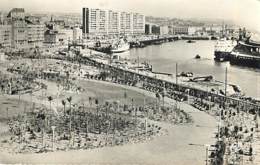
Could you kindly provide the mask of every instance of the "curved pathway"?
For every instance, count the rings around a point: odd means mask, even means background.
[[[181,103],[181,108],[191,115],[194,121],[192,124],[176,125],[172,125],[161,123],[162,127],[168,129],[168,135],[163,135],[152,140],[142,143],[132,144],[128,144],[121,146],[111,147],[107,147],[90,150],[60,151],[52,153],[53,152],[38,154],[16,154],[0,153],[0,162],[3,163],[63,163],[82,163],[105,164],[165,164],[188,165],[190,164],[197,165],[205,164],[206,148],[202,145],[207,144],[215,144],[214,134],[216,131],[216,120],[211,116],[194,108],[187,104]],[[150,96],[155,97],[153,93],[142,90],[132,87],[127,87],[127,88],[136,90]],[[166,99],[167,102],[175,102],[169,99]],[[107,81],[102,83],[108,83]],[[194,144],[196,145],[189,145]]]

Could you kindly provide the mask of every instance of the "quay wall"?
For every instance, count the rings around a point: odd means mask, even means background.
[[[94,60],[87,57],[82,57],[78,59],[80,63],[89,64],[96,67],[101,69],[105,72],[111,77],[113,82],[118,83],[140,87],[155,93],[159,93],[164,96],[176,99],[180,96],[181,97],[186,96],[193,96],[201,100],[201,101],[206,100],[216,103],[218,103],[220,107],[225,107],[226,104],[238,105],[242,105],[246,109],[254,112],[260,114],[260,105],[248,100],[244,100],[227,96],[227,97],[223,95],[215,93],[211,91],[206,91],[197,88],[175,83],[141,74],[133,71],[127,70],[98,62]]]

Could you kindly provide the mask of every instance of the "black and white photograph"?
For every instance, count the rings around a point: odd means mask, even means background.
[[[0,164],[19,164],[68,165],[72,164],[101,165],[260,165],[260,132],[259,128],[260,106],[260,0],[0,0]]]

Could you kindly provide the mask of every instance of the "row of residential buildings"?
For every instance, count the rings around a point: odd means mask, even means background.
[[[15,8],[5,15],[0,13],[0,48],[24,49],[38,47],[45,45],[65,45],[72,41],[81,41],[84,39],[94,37],[99,37],[127,35],[129,36],[134,35],[152,34],[155,35],[166,35],[170,34],[177,35],[192,35],[217,34],[223,32],[223,27],[219,26],[203,27],[177,26],[161,25],[161,26],[145,22],[145,16],[139,13],[121,12],[101,9],[83,8],[82,11],[82,26],[67,27],[62,19],[56,20],[51,17],[50,21],[42,22],[39,17],[25,14],[25,10],[22,8]]]
[[[87,8],[83,8],[82,14],[83,14],[82,18],[83,26],[83,35],[86,36],[90,36],[111,35],[133,35],[144,34],[145,32],[145,16],[141,14],[138,13],[120,12],[109,10],[97,9]]]
[[[68,42],[73,41],[81,40],[90,36],[117,36],[122,34],[129,35],[137,35],[145,33],[145,16],[141,14],[136,13],[120,12],[109,10],[97,9],[83,8],[82,23],[82,27],[65,27],[65,22],[62,20],[53,20],[51,17],[51,20],[43,23],[37,17],[31,16],[26,15],[24,8],[14,8],[6,15],[0,13],[0,48],[25,49],[36,47],[40,47],[44,45],[66,45]]]
[[[48,46],[49,45],[65,45],[71,40],[78,40],[82,38],[82,31],[79,27],[71,28],[64,28],[64,22],[61,20],[51,20],[45,23],[41,22],[39,18],[32,16],[26,16],[24,8],[14,8],[6,15],[0,13],[0,48],[12,48],[12,50],[30,49],[31,48],[41,47],[44,45]]]
[[[6,17],[2,16],[1,15],[0,26],[0,48],[3,47],[5,48],[8,47],[16,49],[21,49],[39,46],[41,46],[43,42],[44,38],[43,33],[44,29],[44,25],[39,22],[39,20],[32,19],[28,17],[25,16],[25,12],[24,9],[20,8],[15,8],[10,11]]]
[[[162,35],[166,35],[170,34],[171,35],[190,35],[190,36],[194,35],[198,36],[209,35],[214,35],[218,36],[222,34],[222,33],[226,33],[230,34],[234,32],[235,31],[234,27],[229,27],[225,25],[206,26],[177,26],[171,25],[173,26],[163,25],[158,25],[150,23],[146,23],[145,26],[145,34],[150,35],[148,34]]]

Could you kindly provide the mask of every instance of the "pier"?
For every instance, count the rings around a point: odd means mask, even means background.
[[[157,44],[159,44],[165,42],[170,42],[178,40],[180,38],[177,36],[172,36],[162,37],[158,36],[157,38],[153,39],[144,40],[136,41],[131,41],[130,43],[130,47],[140,47],[148,45]]]

